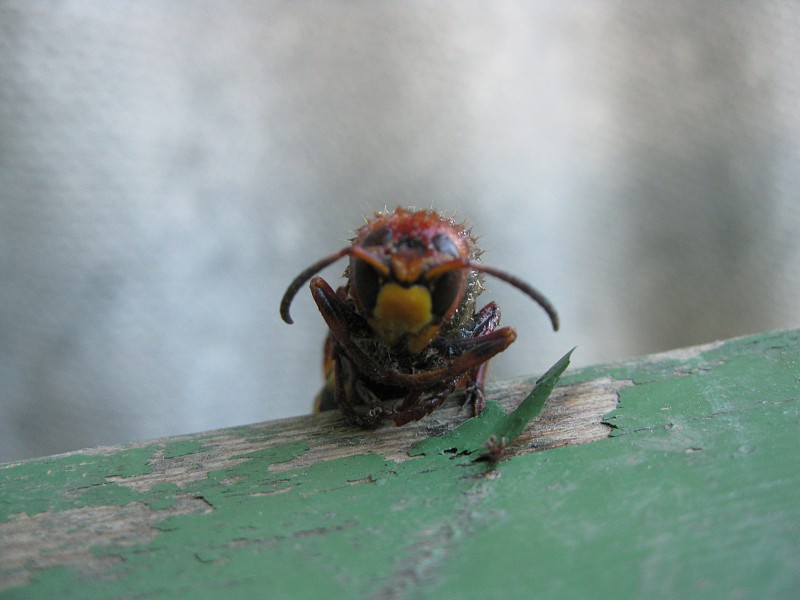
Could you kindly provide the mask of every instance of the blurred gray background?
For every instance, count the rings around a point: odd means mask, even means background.
[[[0,461],[308,413],[319,384],[324,325],[305,289],[295,300],[293,327],[280,322],[277,306],[285,286],[303,267],[343,245],[364,214],[398,204],[455,211],[481,236],[485,261],[521,276],[543,290],[560,309],[564,329],[554,335],[542,311],[514,289],[492,280],[485,300],[496,299],[521,337],[492,364],[491,379],[538,374],[576,344],[573,365],[607,361],[753,332],[800,326],[800,3],[715,1],[361,2],[137,2],[4,0],[0,5]],[[337,282],[344,263],[324,271]]]

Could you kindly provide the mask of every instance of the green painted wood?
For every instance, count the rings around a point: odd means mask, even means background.
[[[568,403],[585,386],[604,386],[619,392],[619,406],[605,418],[612,436],[591,443],[558,447],[537,442],[528,429],[499,465],[473,461],[476,455],[428,444],[427,454],[410,458],[411,443],[453,427],[434,413],[408,442],[396,428],[363,433],[348,428],[334,415],[301,421],[315,426],[303,435],[288,421],[111,449],[100,449],[0,466],[0,598],[588,598],[800,598],[800,330],[760,335],[614,365],[568,371],[554,393],[555,403]]]

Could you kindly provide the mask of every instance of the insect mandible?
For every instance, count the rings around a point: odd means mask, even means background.
[[[350,422],[371,429],[389,420],[399,426],[420,419],[441,405],[460,386],[477,416],[485,407],[484,390],[487,362],[514,342],[517,333],[510,327],[498,328],[501,313],[494,301],[476,311],[484,273],[500,279],[524,292],[544,309],[556,331],[560,321],[551,303],[533,287],[514,276],[479,261],[480,250],[468,229],[431,210],[397,209],[377,213],[357,230],[351,244],[311,265],[292,281],[281,300],[280,313],[285,322],[291,324],[290,305],[298,290],[309,280],[312,296],[329,328],[324,348],[325,386],[315,401],[315,413],[339,407]],[[335,291],[316,273],[345,256],[350,259],[344,275],[348,282]]]

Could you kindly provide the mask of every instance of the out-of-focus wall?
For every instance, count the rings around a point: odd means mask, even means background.
[[[158,2],[110,3],[91,0],[52,3],[9,0],[0,5],[0,461],[307,413],[318,386],[324,325],[306,291],[296,298],[291,328],[278,319],[277,302],[290,279],[312,261],[342,246],[364,214],[387,205],[406,204],[458,212],[481,237],[485,261],[530,280],[559,306],[564,329],[553,335],[541,310],[502,282],[488,281],[491,294],[521,337],[490,369],[494,379],[538,373],[575,345],[574,364],[607,361],[756,331],[800,325],[800,7],[790,2],[421,2]],[[324,271],[333,280],[341,275],[342,263]]]

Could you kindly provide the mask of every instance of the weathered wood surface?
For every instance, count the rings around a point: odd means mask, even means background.
[[[0,466],[0,596],[14,597],[108,598],[119,597],[466,597],[574,597],[609,594],[668,597],[702,594],[708,597],[791,597],[800,587],[800,332],[769,334],[568,373],[542,413],[509,449],[508,458],[494,467],[463,454],[410,457],[412,444],[449,431],[466,419],[465,411],[453,402],[417,424],[368,432],[352,428],[332,413],[111,448],[102,448]],[[522,381],[492,388],[489,395],[510,411],[529,392],[533,381]]]
[[[415,442],[450,430],[469,417],[469,411],[455,400],[425,419],[400,428],[388,426],[379,430],[365,431],[351,426],[337,413],[291,418],[272,422],[122,446],[97,448],[28,462],[32,467],[41,465],[43,470],[34,476],[39,477],[50,471],[50,463],[58,468],[71,458],[70,464],[82,465],[82,457],[126,455],[144,449],[149,472],[130,476],[116,472],[100,473],[103,480],[90,485],[102,486],[107,482],[141,494],[143,499],[164,485],[182,488],[193,482],[206,480],[210,474],[242,463],[248,454],[299,442],[307,444],[308,450],[285,462],[270,463],[271,473],[307,468],[315,464],[370,452],[399,463],[410,459],[408,451]],[[170,516],[209,510],[202,498],[176,495],[179,500],[172,506],[154,512],[146,503],[134,502],[117,506],[91,505],[69,510],[45,511],[29,517],[18,511],[0,529],[1,585],[27,582],[31,574],[43,568],[70,565],[86,573],[102,571],[114,559],[93,554],[98,546],[117,544],[142,544],[150,542],[156,533],[154,525]],[[562,387],[554,391],[544,411],[524,435],[508,448],[508,455],[591,441],[607,437],[611,427],[602,423],[603,416],[616,407],[618,390],[627,384],[606,377]],[[514,409],[531,389],[531,381],[497,385],[489,391],[491,398],[498,401],[508,410]],[[73,492],[82,494],[86,488],[78,486]],[[23,483],[36,487],[36,478]],[[58,497],[59,489],[46,490]]]

